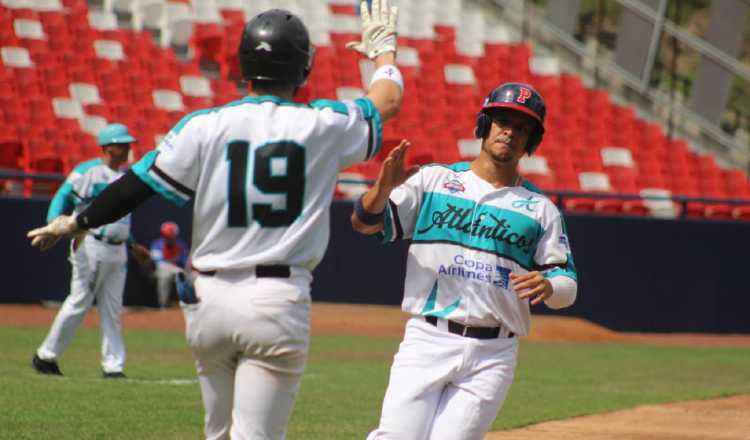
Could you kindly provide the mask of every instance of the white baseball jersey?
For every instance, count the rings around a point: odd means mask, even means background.
[[[272,96],[246,97],[222,107],[197,111],[182,119],[155,150],[144,156],[133,168],[135,174],[157,192],[179,205],[194,197],[192,249],[192,264],[200,270],[241,269],[263,264],[285,264],[313,269],[323,257],[329,238],[329,206],[333,196],[338,171],[377,154],[381,145],[382,123],[376,108],[368,98],[346,101],[318,100],[307,105],[294,103]]]
[[[76,166],[56,193],[49,207],[47,218],[48,222],[59,216],[72,210],[76,215],[83,211],[108,185],[123,175],[122,171],[114,170],[105,164],[102,159],[98,158],[81,163]],[[124,242],[130,237],[131,218],[129,214],[113,223],[89,230],[90,234],[100,237],[112,242]]]
[[[510,273],[524,273],[534,270],[544,271],[546,277],[566,276],[576,280],[576,273],[561,215],[555,205],[530,183],[525,181],[519,186],[496,188],[470,170],[469,163],[463,162],[448,166],[438,165],[426,166],[391,193],[384,220],[384,240],[389,241],[404,238],[412,238],[407,263],[403,310],[414,315],[437,316],[476,326],[496,327],[503,325],[520,335],[527,335],[530,328],[529,300],[520,300],[510,285]]]

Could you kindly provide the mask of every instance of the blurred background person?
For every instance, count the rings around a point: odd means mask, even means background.
[[[157,295],[158,304],[160,308],[165,308],[169,307],[173,296],[174,282],[176,274],[184,271],[187,267],[189,250],[187,244],[178,238],[180,230],[178,225],[172,221],[165,221],[160,228],[160,237],[152,242],[150,247],[151,257],[154,263],[154,274],[156,279]]]

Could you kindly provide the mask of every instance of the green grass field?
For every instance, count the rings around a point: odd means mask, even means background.
[[[40,376],[30,368],[30,358],[47,330],[0,326],[0,439],[200,439],[202,432],[202,407],[192,359],[181,332],[125,331],[128,354],[126,372],[130,379],[123,381],[103,380],[99,368],[99,336],[96,330],[80,329],[72,345],[60,362],[65,378]],[[495,422],[494,429],[507,429],[541,421],[602,412],[648,404],[750,393],[750,349],[673,347],[615,344],[544,343],[524,341],[522,345],[516,380],[500,416]],[[289,439],[364,439],[368,431],[377,424],[391,359],[400,340],[395,338],[352,337],[314,337],[308,366],[289,429]]]

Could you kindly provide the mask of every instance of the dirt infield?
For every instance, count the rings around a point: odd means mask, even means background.
[[[544,438],[559,440],[619,439],[658,440],[750,440],[750,396],[736,396],[718,400],[684,402],[662,405],[644,406],[633,409],[560,421],[547,422],[520,429],[489,434],[485,440],[528,440]],[[544,316],[534,316],[530,340],[597,342],[616,342],[673,345],[689,345],[750,347],[750,335],[652,334],[614,332],[581,319]],[[396,307],[314,303],[312,315],[312,331],[314,335],[337,335],[402,336],[406,316]],[[178,308],[165,310],[141,309],[127,309],[122,318],[124,327],[132,329],[183,330],[184,321]],[[31,305],[0,305],[0,326],[49,326],[56,312],[56,308]],[[98,317],[94,311],[84,319],[84,326],[97,327]]]

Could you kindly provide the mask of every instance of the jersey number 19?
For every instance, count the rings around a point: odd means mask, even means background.
[[[252,203],[252,218],[264,227],[281,227],[288,226],[296,220],[302,211],[305,180],[305,150],[302,146],[286,141],[269,143],[254,149],[253,185],[263,193],[276,194],[284,194],[286,198],[286,210],[273,210],[271,203]],[[230,167],[229,172],[228,227],[248,227],[247,185],[248,154],[250,150],[250,142],[238,140],[229,143],[227,149],[227,158]],[[274,167],[274,163],[282,165]]]

